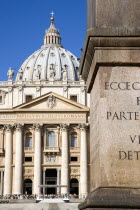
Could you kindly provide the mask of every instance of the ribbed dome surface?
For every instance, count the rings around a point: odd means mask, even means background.
[[[59,32],[56,28],[55,28],[53,20],[48,30],[46,30],[46,33],[44,39],[44,44],[41,49],[35,52],[28,58],[25,61],[22,65],[17,74],[16,81],[29,81],[46,80],[50,80],[52,81],[57,80],[61,80],[65,81],[69,80],[74,81],[80,80],[78,78],[78,74],[79,62],[77,58],[71,53],[63,48],[61,45],[61,38]]]
[[[76,57],[68,51],[61,47],[55,46],[56,45],[51,45],[42,48],[35,52],[28,58],[25,61],[22,65],[17,75],[16,80],[17,81],[21,80],[23,81],[42,80],[50,80],[52,71],[54,71],[54,80],[62,80],[63,76],[63,72],[66,68],[67,72],[67,78],[68,80],[77,81],[78,79],[77,71],[79,66],[79,63]]]

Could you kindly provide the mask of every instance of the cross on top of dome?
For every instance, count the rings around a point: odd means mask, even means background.
[[[52,16],[53,17],[55,13],[53,11],[50,13]]]
[[[54,14],[56,14],[52,11],[50,14],[52,15],[51,20],[53,23],[54,19]]]

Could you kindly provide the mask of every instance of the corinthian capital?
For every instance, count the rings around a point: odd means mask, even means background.
[[[15,124],[14,126],[17,132],[18,131],[22,131],[24,124]]]
[[[87,123],[80,123],[82,124],[78,124],[78,127],[82,130],[86,130],[89,126],[89,124]]]
[[[63,130],[67,130],[69,126],[69,124],[60,124],[60,129]]]
[[[7,132],[11,132],[13,128],[13,125],[9,124],[5,124],[7,125],[4,125],[4,130]]]
[[[34,130],[39,131],[42,129],[43,124],[36,124],[38,123],[34,124],[33,125]]]

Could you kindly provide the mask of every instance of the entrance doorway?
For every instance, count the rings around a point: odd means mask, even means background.
[[[70,184],[70,194],[74,194],[78,195],[79,193],[79,183],[77,179],[76,178],[72,178],[74,179],[71,179]]]
[[[24,189],[23,187],[24,191],[23,189],[24,193],[25,194],[31,195],[32,193],[32,180],[30,179],[25,179],[24,182]]]
[[[57,183],[57,170],[55,169],[46,169],[46,175],[45,173],[46,180],[45,181],[46,185],[56,185]],[[48,186],[45,190],[45,194],[56,194],[56,187],[52,188],[54,187],[50,188]]]

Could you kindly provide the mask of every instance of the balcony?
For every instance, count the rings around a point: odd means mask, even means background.
[[[44,149],[44,153],[49,154],[59,154],[60,152],[60,148],[58,147],[51,147],[45,146]]]
[[[70,152],[80,152],[80,147],[70,147]]]

